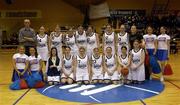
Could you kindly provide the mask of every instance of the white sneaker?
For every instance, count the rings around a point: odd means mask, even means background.
[[[161,83],[162,82],[164,82],[164,77],[162,75],[160,78]]]
[[[151,75],[149,79],[152,80],[152,76]]]

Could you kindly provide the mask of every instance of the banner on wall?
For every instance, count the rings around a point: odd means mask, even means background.
[[[110,16],[113,17],[119,17],[123,16],[134,15],[145,16],[146,15],[146,11],[144,10],[126,10],[117,9],[113,10],[110,10]]]
[[[105,1],[104,3],[97,5],[90,5],[90,9],[89,14],[90,19],[95,19],[107,17],[110,17],[110,14],[108,5]]]
[[[0,10],[0,18],[3,19],[4,18],[9,19],[13,19],[16,18],[14,19],[19,18],[41,18],[41,11],[39,10]]]

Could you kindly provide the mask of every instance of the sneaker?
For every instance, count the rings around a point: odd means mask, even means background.
[[[164,82],[164,77],[162,75],[160,78],[161,83],[162,82]]]

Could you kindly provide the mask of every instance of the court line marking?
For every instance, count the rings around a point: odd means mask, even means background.
[[[67,89],[78,86],[78,84],[70,84],[72,85],[68,85],[60,86],[59,89]]]
[[[69,92],[77,92],[88,89],[93,88],[96,86],[94,85],[82,85],[82,86],[75,88],[69,90]]]
[[[28,89],[25,93],[20,96],[13,104],[14,105],[16,105],[27,93],[32,89]]]
[[[54,87],[56,85],[51,85],[53,86],[49,86],[42,91],[43,94],[47,89]]]
[[[180,89],[180,86],[177,85],[169,80],[163,80],[169,82],[171,84],[179,89]],[[153,75],[156,77],[161,78],[159,76]]]
[[[90,98],[99,103],[103,103],[101,101],[97,99],[92,96],[89,96]]]
[[[168,80],[165,80],[177,88],[180,89],[180,87],[174,83]]]
[[[141,98],[140,101],[143,105],[147,105],[146,104]]]
[[[112,84],[113,85],[109,85],[99,88],[88,91],[81,92],[80,94],[86,96],[86,95],[90,95],[98,93],[109,90],[114,89],[112,88],[116,88],[123,85],[121,84],[116,85]]]
[[[133,86],[125,85],[123,86],[134,89],[140,90],[152,93],[157,94],[157,95],[161,93],[154,91],[146,89]]]

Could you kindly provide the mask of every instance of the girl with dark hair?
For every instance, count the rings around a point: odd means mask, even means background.
[[[42,71],[43,63],[41,62],[43,62],[40,55],[38,55],[36,48],[32,47],[30,47],[29,50],[30,56],[28,57],[29,71],[30,74],[39,73],[41,76],[43,80],[43,75]]]
[[[169,54],[170,48],[170,36],[166,34],[166,30],[165,27],[162,26],[160,29],[160,33],[161,33],[157,38],[158,43],[157,50],[157,58],[160,64],[162,74],[160,78],[160,82],[161,80],[163,83],[164,79],[163,74],[165,66],[166,63],[169,57],[170,53]]]
[[[61,63],[59,58],[58,55],[56,47],[52,47],[50,52],[50,56],[48,60],[46,66],[47,64],[47,80],[49,84],[49,85],[56,84],[60,82],[60,75]]]
[[[120,68],[119,66],[120,69],[118,70],[127,69],[128,69],[129,73],[127,74],[129,75],[123,76],[123,81],[122,82],[126,84],[127,83],[128,85],[131,81],[131,75],[130,66],[129,68],[131,61],[131,56],[128,52],[127,54],[127,50],[128,50],[126,46],[122,46],[121,49],[121,53],[118,57],[118,61]],[[120,71],[119,71],[120,73],[122,72]]]

